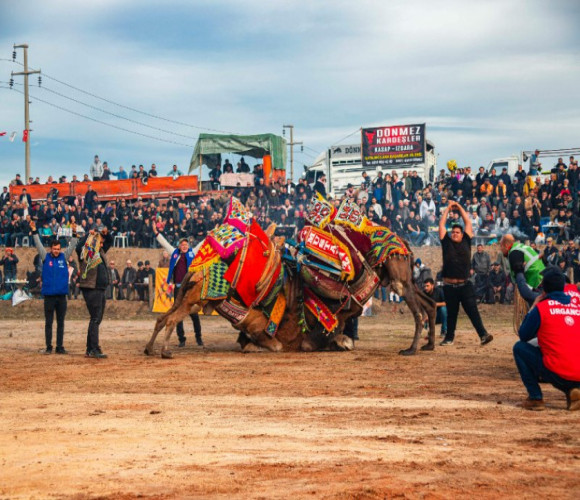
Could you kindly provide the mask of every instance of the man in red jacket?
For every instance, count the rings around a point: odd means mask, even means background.
[[[580,410],[580,298],[573,294],[565,293],[565,276],[559,269],[551,267],[543,271],[543,294],[538,297],[535,304],[524,319],[518,333],[521,340],[516,343],[513,348],[514,358],[521,377],[529,395],[522,405],[527,410],[544,410],[545,406],[539,380],[549,383],[566,394],[568,411]],[[538,348],[528,342],[537,336]]]

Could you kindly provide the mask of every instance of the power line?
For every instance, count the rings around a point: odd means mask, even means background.
[[[166,118],[143,111],[124,105],[84,90],[62,81],[44,72],[43,71],[43,76],[60,84],[75,90],[84,94],[114,105],[149,117],[175,124],[196,129],[228,134],[234,134],[234,132],[198,126]],[[15,61],[7,59],[0,59],[1,60],[11,62],[16,64],[23,65],[19,61]],[[182,137],[188,137],[187,135]]]
[[[331,145],[334,146],[339,144],[346,139],[357,133],[360,133],[361,130],[362,129],[358,128],[356,130],[344,137],[335,143]]]
[[[41,102],[50,106],[66,112],[112,128],[158,141],[191,148],[195,147],[190,144],[186,144],[161,138],[145,134],[121,127],[84,115],[44,100],[34,96],[31,96],[32,99]],[[22,94],[24,93],[17,89],[11,89],[11,90]],[[10,90],[9,87],[0,87],[1,88]]]

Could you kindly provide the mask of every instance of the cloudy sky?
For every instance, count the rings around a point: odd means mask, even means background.
[[[113,167],[156,163],[163,174],[174,163],[186,170],[199,132],[221,131],[248,134],[268,132],[281,134],[283,124],[294,124],[296,140],[305,142],[304,152],[297,151],[295,173],[331,144],[359,142],[359,127],[426,122],[428,138],[435,143],[441,167],[451,157],[461,165],[487,164],[490,159],[533,148],[547,149],[580,146],[580,3],[576,0],[392,1],[165,0],[87,0],[17,1],[0,0],[0,132],[19,131],[15,143],[0,137],[0,185],[5,185],[17,172],[24,174],[22,77],[15,77],[14,92],[7,89],[11,71],[21,71],[21,66],[12,62],[12,44],[29,43],[29,66],[43,71],[43,88],[38,88],[36,76],[31,77],[32,176],[86,174],[95,153]],[[17,51],[17,62],[22,62],[22,50]]]

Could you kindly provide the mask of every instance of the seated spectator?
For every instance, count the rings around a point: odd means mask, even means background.
[[[131,260],[126,260],[126,267],[123,272],[119,292],[119,300],[132,300],[133,296],[134,287],[136,278],[136,272],[135,268],[133,268]]]
[[[427,237],[427,231],[423,224],[419,214],[415,214],[414,217],[409,219],[406,224],[407,233],[411,242],[414,246],[421,246],[424,241]],[[413,212],[410,213],[413,214]]]
[[[109,261],[109,284],[106,290],[105,295],[107,299],[116,299],[122,297],[120,286],[121,282],[119,273],[113,260]]]
[[[147,286],[145,281],[148,276],[147,272],[142,261],[138,261],[136,275],[136,279],[134,285],[136,291],[138,295],[139,301],[145,301],[147,294]]]
[[[507,281],[505,272],[502,270],[499,262],[494,262],[492,265],[491,271],[489,275],[489,282],[487,297],[487,302],[490,304],[495,304],[498,300],[500,304],[504,304],[506,295],[506,283]]]
[[[79,282],[79,275],[78,266],[75,260],[73,255],[71,255],[68,261],[69,283],[69,288],[68,299],[74,298],[76,300],[80,291]]]

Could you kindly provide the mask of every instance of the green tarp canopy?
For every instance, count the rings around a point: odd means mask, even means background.
[[[200,134],[194,150],[190,164],[189,172],[191,172],[200,166],[200,162],[211,168],[220,163],[222,153],[233,153],[248,156],[255,158],[262,158],[265,154],[270,154],[272,158],[272,168],[276,170],[285,170],[286,160],[286,142],[284,138],[273,134],[243,135],[227,135],[207,134]]]

